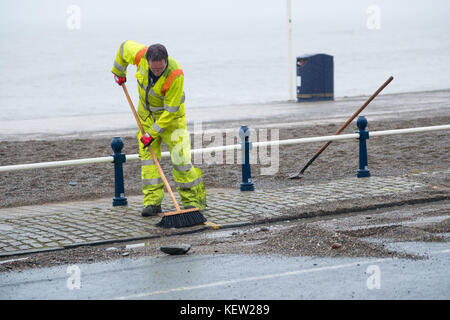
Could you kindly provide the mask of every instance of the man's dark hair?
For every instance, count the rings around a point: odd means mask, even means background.
[[[168,58],[168,53],[164,45],[160,44],[152,44],[148,49],[146,53],[147,62],[148,61],[156,61],[167,60]]]

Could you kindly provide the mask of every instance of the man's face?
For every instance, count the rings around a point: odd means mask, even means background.
[[[162,74],[166,67],[166,62],[165,60],[162,60],[158,61],[150,61],[149,66],[150,69],[155,76],[159,76]]]

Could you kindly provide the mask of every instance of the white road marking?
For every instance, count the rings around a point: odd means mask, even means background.
[[[391,258],[386,258],[382,259],[362,261],[352,263],[321,267],[316,268],[304,269],[293,271],[288,272],[271,274],[259,276],[243,278],[239,279],[234,279],[203,284],[192,286],[188,286],[163,290],[142,293],[128,296],[124,296],[115,298],[120,300],[127,299],[132,299],[164,294],[169,293],[175,292],[192,290],[206,288],[229,285],[230,284],[243,282],[265,280],[270,279],[290,276],[314,272],[326,271],[331,270],[339,269],[362,265],[379,263],[387,260],[391,260]],[[432,253],[434,254],[445,253],[450,253],[450,249],[447,249],[439,251]]]
[[[192,286],[188,286],[163,290],[148,292],[141,293],[128,296],[125,296],[114,298],[122,300],[125,299],[130,299],[141,298],[150,296],[163,294],[175,292],[191,290],[207,288],[219,286],[223,286],[235,283],[264,280],[270,279],[290,276],[314,272],[326,271],[357,266],[368,264],[373,264],[387,260],[391,260],[391,258],[386,258],[382,259],[362,261],[352,263],[344,264],[322,267],[298,270],[281,273],[270,274],[266,275],[221,281],[203,284]]]

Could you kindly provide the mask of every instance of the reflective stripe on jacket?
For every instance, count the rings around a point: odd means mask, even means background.
[[[139,101],[138,113],[142,121],[144,128],[151,136],[155,138],[176,118],[183,116],[185,113],[185,107],[184,105],[185,97],[183,89],[184,79],[184,74],[179,64],[171,57],[168,58],[168,65],[166,69],[155,84],[150,89],[148,80],[149,66],[145,54],[148,48],[147,46],[129,40],[123,42],[120,46],[113,65],[112,72],[120,77],[126,77],[127,66],[130,64],[136,65],[137,70],[135,75],[138,83]],[[146,100],[146,92],[148,92],[148,96]]]

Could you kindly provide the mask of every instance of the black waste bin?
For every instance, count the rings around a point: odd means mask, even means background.
[[[310,54],[297,57],[297,102],[321,101],[324,100],[334,100],[334,70],[333,56],[325,54]]]

